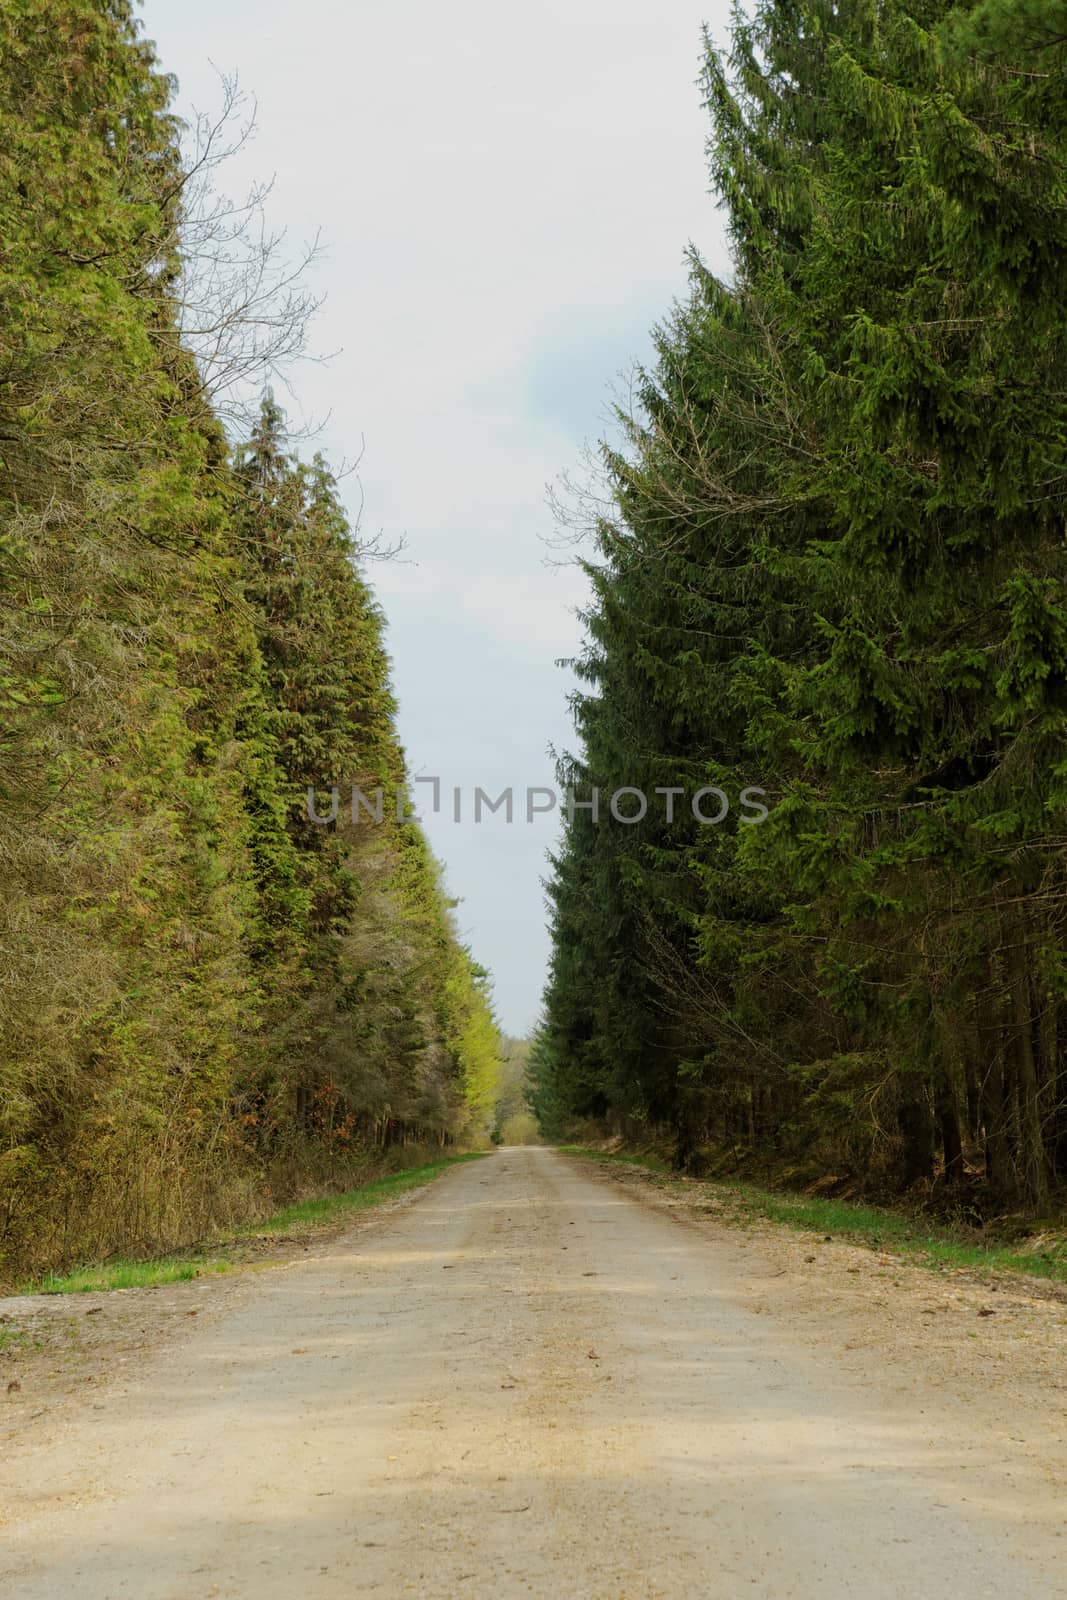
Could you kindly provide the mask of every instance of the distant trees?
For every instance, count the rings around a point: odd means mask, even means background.
[[[503,1064],[499,1078],[492,1135],[494,1142],[505,1144],[530,1144],[539,1142],[538,1123],[529,1106],[530,1077],[530,1040],[506,1037],[503,1041]]]
[[[707,53],[712,171],[729,216],[737,278],[720,285],[695,261],[691,299],[664,324],[624,451],[604,454],[615,508],[595,528],[594,597],[577,714],[582,750],[563,774],[577,785],[762,784],[776,802],[766,824],[701,827],[685,812],[622,829],[575,815],[554,872],[555,957],[536,1057],[542,1114],[631,1117],[675,1128],[681,1161],[702,1141],[794,1153],[900,1182],[980,1180],[993,1203],[1040,1207],[1067,1171],[1063,888],[1067,633],[1063,508],[1067,477],[1065,238],[1067,45],[1047,9],[1012,0],[978,6],[804,0],[762,6],[735,27],[730,63]]]
[[[13,0],[0,17],[0,820],[0,1273],[115,1248],[149,1247],[193,1236],[218,1219],[251,1213],[263,1192],[340,1179],[354,1154],[402,1140],[484,1135],[499,1052],[486,981],[458,943],[435,863],[415,822],[317,828],[303,809],[308,784],[405,780],[379,615],[326,463],[293,458],[279,409],[268,396],[246,447],[232,452],[183,333],[180,303],[184,177],[168,89],[123,0]]]

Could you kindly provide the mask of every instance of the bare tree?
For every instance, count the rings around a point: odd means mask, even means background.
[[[288,372],[295,361],[322,358],[308,356],[309,327],[323,300],[308,287],[307,278],[323,252],[319,235],[293,253],[287,247],[286,233],[267,226],[266,211],[274,180],[254,182],[242,200],[232,200],[219,185],[219,170],[246,148],[256,131],[256,101],[240,88],[236,76],[222,74],[222,107],[214,113],[195,111],[185,126],[184,156],[172,244],[180,266],[176,289],[177,327],[182,344],[195,359],[205,392],[217,414],[231,427],[245,432],[263,388],[276,381],[288,389]]]

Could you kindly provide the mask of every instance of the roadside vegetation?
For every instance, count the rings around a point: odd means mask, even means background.
[[[369,557],[327,460],[300,452],[269,386],[302,350],[313,303],[256,205],[232,207],[215,185],[220,154],[250,134],[239,94],[229,85],[219,120],[183,129],[170,106],[173,90],[127,0],[12,0],[0,13],[0,295],[4,346],[0,370],[0,1283],[65,1271],[82,1260],[166,1253],[283,1203],[351,1184],[372,1157],[487,1142],[502,1058],[486,972],[460,940],[440,870],[417,823],[397,815],[394,795],[407,789],[381,614],[367,576]],[[389,795],[380,824],[351,818],[352,786]]]
[[[663,1157],[650,1152],[609,1152],[585,1145],[557,1146],[561,1153],[612,1165],[631,1166],[655,1175],[665,1187],[685,1183],[688,1192],[701,1196],[697,1207],[728,1225],[743,1226],[759,1218],[826,1238],[839,1238],[891,1254],[902,1254],[929,1268],[962,1268],[977,1272],[1013,1272],[1067,1284],[1067,1229],[1062,1222],[1026,1223],[1020,1218],[1005,1219],[989,1238],[980,1238],[978,1230],[962,1221],[939,1223],[921,1212],[862,1204],[840,1199],[767,1188],[730,1178],[698,1179],[681,1177]]]
[[[404,1193],[423,1186],[455,1164],[479,1159],[484,1152],[471,1152],[454,1155],[386,1174],[342,1193],[316,1197],[284,1208],[258,1223],[235,1234],[206,1241],[192,1254],[145,1260],[115,1259],[61,1274],[51,1274],[20,1284],[19,1293],[65,1294],[151,1287],[227,1272],[240,1263],[242,1242],[251,1238],[260,1239],[313,1233],[327,1223],[343,1223],[348,1217],[381,1204]]]

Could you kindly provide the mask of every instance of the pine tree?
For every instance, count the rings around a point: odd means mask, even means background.
[[[832,1160],[898,1162],[899,1180],[963,1177],[967,1155],[984,1158],[990,1194],[1040,1207],[1062,1144],[1064,1084],[1058,1039],[1062,976],[1058,841],[1063,761],[1062,421],[1056,376],[1063,360],[1063,39],[1022,0],[953,11],[947,5],[796,2],[737,21],[730,64],[708,56],[712,172],[728,211],[738,277],[721,287],[696,268],[691,305],[667,327],[627,452],[610,458],[618,515],[602,532],[586,673],[599,692],[579,703],[580,771],[742,785],[758,766],[777,800],[770,823],[754,829],[632,830],[624,842],[574,825],[556,870],[556,950],[541,1057],[576,1110],[593,1110],[588,1063],[607,1109],[637,1106],[680,1130],[682,1155],[703,1136],[755,1145],[794,1140]],[[654,1071],[665,1092],[634,1097],[610,1079],[620,1039],[642,1058],[626,1080]]]

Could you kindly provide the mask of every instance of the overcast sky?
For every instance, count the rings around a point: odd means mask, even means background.
[[[520,8],[496,0],[410,1],[404,5],[338,0],[145,0],[144,29],[179,82],[178,110],[219,106],[218,72],[234,73],[258,101],[258,133],[226,185],[239,195],[251,177],[275,178],[268,220],[288,232],[294,248],[320,230],[326,249],[312,285],[326,296],[312,343],[334,359],[292,373],[304,411],[327,421],[318,443],[335,460],[364,453],[344,492],[354,512],[362,500],[363,532],[408,541],[404,562],[377,565],[369,572],[387,613],[402,737],[413,773],[441,777],[447,803],[425,823],[455,898],[460,932],[493,973],[498,1013],[509,1032],[525,1034],[536,1020],[548,953],[542,882],[558,819],[467,821],[473,790],[553,784],[550,748],[571,744],[567,674],[554,664],[577,650],[582,583],[574,570],[549,565],[547,489],[604,430],[618,375],[649,355],[649,329],[685,289],[684,249],[691,240],[717,271],[726,268],[721,219],[708,193],[699,77],[702,21],[721,37],[724,1],[546,0]],[[464,822],[451,821],[451,788],[463,791]]]

